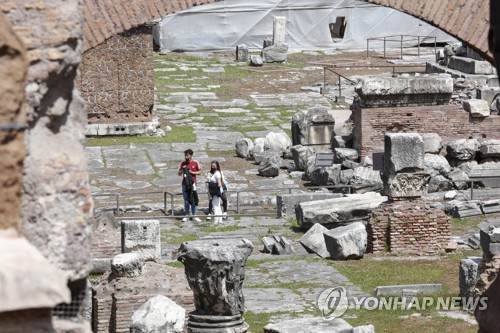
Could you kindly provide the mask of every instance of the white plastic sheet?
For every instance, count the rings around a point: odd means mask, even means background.
[[[277,16],[287,17],[286,40],[291,51],[305,50],[352,49],[365,49],[367,38],[394,35],[414,35],[438,37],[438,42],[455,42],[456,40],[444,32],[407,14],[388,8],[356,0],[226,0],[192,8],[188,10],[164,17],[154,28],[154,40],[162,53],[173,51],[194,51],[231,49],[241,44],[245,44],[251,49],[261,49],[264,38],[271,38],[273,30],[273,18]],[[347,24],[343,39],[334,43],[331,37],[329,24],[334,23],[338,16],[345,16]],[[372,42],[370,46],[381,47],[381,43]],[[399,47],[399,45],[387,43],[387,47]]]

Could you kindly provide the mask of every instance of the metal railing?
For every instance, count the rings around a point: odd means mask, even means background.
[[[339,97],[343,96],[342,95],[342,87],[341,78],[342,78],[354,84],[358,83],[356,82],[338,72],[338,70],[348,68],[352,69],[371,68],[392,68],[392,74],[396,74],[398,69],[404,68],[409,69],[424,68],[425,70],[426,65],[407,64],[409,65],[353,65],[355,66],[335,65],[323,66],[323,88],[326,89],[327,83],[327,71],[332,73],[338,76],[338,81]]]
[[[383,41],[383,58],[387,58],[386,57],[387,42],[395,42],[399,44],[400,50],[400,59],[403,59],[403,55],[404,45],[405,42],[409,42],[416,43],[418,49],[417,56],[420,57],[420,44],[424,42],[429,39],[434,40],[434,55],[437,51],[437,37],[426,36],[412,35],[391,35],[387,36],[367,38],[367,57],[369,57],[369,49],[370,41]]]
[[[294,190],[305,190],[330,189],[344,191],[348,194],[352,194],[355,188],[371,186],[376,185],[373,183],[360,183],[358,184],[336,185],[315,186],[289,187],[262,189],[228,190],[226,193],[236,193],[236,214],[226,215],[229,216],[270,216],[276,214],[268,213],[262,213],[242,214],[241,197],[241,193],[268,192],[276,192],[276,195],[283,194],[292,194]],[[183,197],[181,192],[174,193],[166,191],[150,191],[148,192],[107,193],[93,195],[94,198],[103,197],[114,197],[116,205],[113,210],[118,214],[123,211],[120,206],[122,197],[136,197],[143,198],[142,195],[161,194],[163,203],[163,210],[164,216],[177,217],[182,217],[182,215],[175,215],[175,197]],[[500,177],[486,177],[478,179],[448,180],[428,183],[428,185],[442,184],[446,183],[455,189],[454,183],[465,183],[470,188],[462,190],[470,190],[470,200],[474,200],[474,194],[475,186],[489,180],[496,180],[500,181]],[[198,191],[199,194],[209,194],[205,191]],[[190,216],[193,217],[207,217],[204,215]],[[170,214],[168,214],[168,205],[170,208]],[[170,200],[170,205],[168,203]]]

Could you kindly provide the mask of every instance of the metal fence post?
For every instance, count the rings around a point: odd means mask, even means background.
[[[473,194],[474,182],[472,179],[471,181],[471,200],[473,200],[474,192]]]
[[[369,39],[367,39],[367,52],[366,56],[368,59],[369,55]]]
[[[163,191],[163,205],[164,215],[167,215],[166,208],[167,210],[167,205],[166,201],[167,193],[166,191]]]
[[[119,203],[120,205],[119,198],[119,194],[116,194],[116,213],[119,214]]]
[[[403,38],[404,38],[402,34],[401,36],[401,45],[400,47],[401,59],[403,59]]]
[[[240,197],[240,192],[238,189],[237,194],[237,214],[240,214],[240,205],[239,207],[240,199],[239,201]]]
[[[172,216],[176,215],[174,213],[174,195],[170,193],[168,194],[170,194],[171,202],[171,216]]]

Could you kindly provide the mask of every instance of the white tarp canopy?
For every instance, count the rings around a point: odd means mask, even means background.
[[[455,42],[456,40],[441,30],[411,16],[386,7],[380,6],[357,0],[226,0],[192,8],[163,18],[154,28],[154,39],[161,52],[181,51],[221,50],[233,48],[244,43],[251,49],[262,49],[263,39],[272,37],[274,16],[283,16],[287,18],[286,39],[290,50],[362,49],[366,47],[366,38],[394,35],[414,35],[438,37],[438,42]],[[344,17],[347,24],[343,39],[336,42],[332,41],[329,24],[335,23],[337,17]],[[400,44],[392,44],[394,48]],[[429,38],[426,43],[432,42]],[[386,47],[391,47],[389,42]]]

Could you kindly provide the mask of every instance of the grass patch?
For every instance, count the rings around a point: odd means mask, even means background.
[[[174,261],[176,262],[171,262],[164,264],[167,266],[173,267],[176,268],[184,268],[184,264],[178,261]]]
[[[386,285],[415,284],[423,284],[442,283],[442,295],[451,296],[457,296],[459,291],[458,282],[458,265],[456,261],[443,257],[438,260],[392,260],[388,258],[387,260],[377,260],[366,258],[357,261],[331,262],[331,265],[356,285],[359,285],[364,292],[372,293],[377,286]]]
[[[229,232],[244,229],[243,227],[236,225],[229,225],[225,226],[215,226],[203,227],[199,230],[204,233],[224,232]]]
[[[249,332],[263,332],[263,328],[268,324],[271,318],[275,316],[285,315],[289,314],[287,312],[283,312],[261,313],[254,313],[251,311],[246,311],[243,316],[246,322],[249,326]]]
[[[182,244],[180,243],[197,240],[200,238],[195,234],[186,234],[184,235],[183,235],[175,237],[171,237],[166,239],[166,243],[171,244]]]
[[[372,311],[364,310],[347,310],[346,314],[355,316],[355,318],[344,318],[353,326],[373,324],[376,332],[390,333],[411,332],[439,333],[444,332],[470,333],[477,332],[477,326],[468,324],[461,320],[454,319],[438,316],[432,313],[428,313],[417,316],[410,316],[418,311],[410,310],[406,311],[402,310],[376,310]]]
[[[456,233],[460,233],[477,232],[478,230],[478,226],[480,223],[485,221],[486,219],[485,217],[479,216],[481,217],[460,218],[452,217],[450,218],[451,226],[451,230],[452,234]]]

